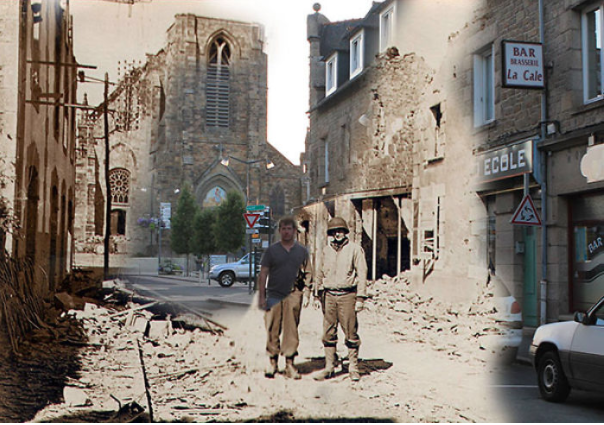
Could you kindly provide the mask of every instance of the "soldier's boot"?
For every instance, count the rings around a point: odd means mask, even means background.
[[[274,378],[275,375],[278,371],[278,356],[273,356],[269,357],[269,364],[265,372],[265,377],[270,378]]]
[[[287,357],[286,360],[285,375],[287,378],[294,379],[301,379],[301,377],[294,365],[294,357]]]
[[[325,347],[325,368],[313,377],[314,380],[320,381],[332,378],[334,377],[334,373],[336,358],[336,347]]]
[[[360,375],[358,365],[358,356],[359,348],[349,348],[348,353],[349,361],[349,365],[348,370],[351,381],[360,381]]]

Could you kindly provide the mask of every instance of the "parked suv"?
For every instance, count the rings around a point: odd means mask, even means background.
[[[224,287],[231,287],[235,281],[245,281],[249,280],[249,272],[250,268],[249,263],[250,254],[247,254],[236,262],[223,264],[214,266],[210,269],[209,277],[212,279],[217,280],[220,285]],[[259,264],[260,260],[260,253],[256,257],[257,261],[252,263],[252,275],[253,277],[255,264]]]
[[[540,392],[545,401],[561,402],[566,399],[572,388],[594,391],[604,392],[604,297],[603,297],[585,313],[579,312],[575,313],[573,321],[568,321],[543,325],[536,330],[530,350],[530,354],[537,372]]]

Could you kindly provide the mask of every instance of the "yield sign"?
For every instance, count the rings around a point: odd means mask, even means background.
[[[532,200],[530,196],[526,195],[523,199],[520,205],[514,214],[511,220],[512,224],[522,225],[526,225],[539,226],[542,224],[538,214],[535,208]]]
[[[247,224],[248,229],[249,228],[253,228],[258,221],[262,214],[256,213],[244,213],[243,215]]]

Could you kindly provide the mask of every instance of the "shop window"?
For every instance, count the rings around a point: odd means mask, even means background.
[[[481,51],[477,52],[474,56],[474,121],[475,127],[479,127],[494,121],[494,111],[495,107],[494,100],[494,62],[493,45],[491,45]]]
[[[225,38],[219,36],[211,44],[207,74],[206,97],[206,127],[228,128],[230,111],[229,108],[230,78],[231,50],[229,45]]]
[[[350,40],[350,77],[351,79],[360,73],[363,69],[363,56],[364,50],[363,46],[364,40],[364,33],[365,32],[361,31]]]
[[[111,171],[109,176],[111,192],[112,202],[114,204],[129,204],[129,198],[130,172],[125,169],[118,168]]]
[[[600,2],[601,3],[585,11],[582,16],[582,35],[583,65],[584,97],[585,102],[595,101],[603,98],[602,87],[603,76],[602,67],[602,44],[603,40],[602,29],[602,23],[604,7],[604,3]]]
[[[380,22],[379,26],[380,40],[380,52],[384,52],[387,48],[391,46],[393,42],[394,24],[394,16],[395,6],[394,4],[388,8],[380,14]]]
[[[332,94],[337,88],[338,81],[337,80],[337,53],[334,53],[331,57],[327,59],[326,64],[326,75],[325,79],[326,83],[326,96]]]
[[[571,203],[573,222],[573,243],[572,302],[570,309],[576,311],[584,311],[601,298],[604,293],[604,219],[604,196],[593,195],[573,198]]]

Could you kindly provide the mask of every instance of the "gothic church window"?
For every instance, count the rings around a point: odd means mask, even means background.
[[[129,204],[129,198],[130,172],[125,169],[118,168],[112,170],[109,175],[111,191],[112,203],[117,204]]]
[[[207,74],[206,97],[206,127],[229,128],[229,107],[230,73],[231,51],[229,44],[224,37],[217,36],[211,44]]]

